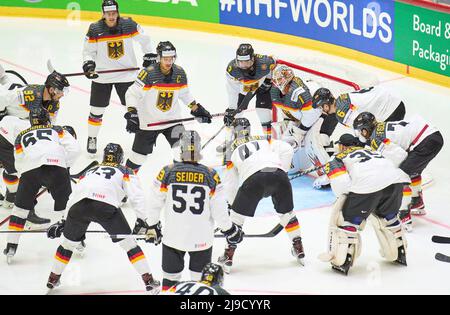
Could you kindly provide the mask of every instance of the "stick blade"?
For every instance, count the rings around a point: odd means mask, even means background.
[[[450,263],[450,256],[445,255],[441,253],[436,253],[435,258],[436,260],[448,263]]]
[[[437,243],[446,244],[450,244],[450,237],[438,236],[436,235],[432,237],[432,242]]]
[[[52,64],[50,59],[48,59],[47,64],[47,68],[50,73],[52,73],[54,70],[55,72],[55,70]]]

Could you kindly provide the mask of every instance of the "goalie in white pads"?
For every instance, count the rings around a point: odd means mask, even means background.
[[[328,252],[319,256],[321,260],[332,263],[332,268],[347,275],[350,268],[360,255],[361,245],[360,231],[364,229],[366,221],[369,215],[381,247],[380,253],[386,260],[406,265],[406,254],[407,244],[398,214],[402,199],[403,184],[409,182],[409,177],[389,160],[384,158],[379,153],[357,146],[358,139],[350,134],[343,134],[339,140],[339,153],[330,160],[325,166],[325,171],[330,180],[333,191],[338,198],[335,204],[330,221],[329,247]]]
[[[159,224],[160,213],[163,208],[165,217],[162,258],[163,280],[163,291],[167,291],[171,287],[180,281],[184,267],[184,255],[189,252],[190,262],[191,280],[198,281],[205,265],[211,262],[214,233],[214,223],[216,223],[231,244],[236,244],[242,241],[243,233],[240,227],[232,222],[228,213],[226,205],[224,189],[216,171],[198,163],[201,158],[201,139],[196,131],[185,131],[180,137],[181,162],[176,162],[163,168],[154,182],[151,196],[152,200],[149,211],[149,224]]]
[[[246,218],[254,216],[257,206],[261,199],[270,196],[280,219],[280,223],[284,228],[292,243],[292,254],[303,264],[304,253],[299,223],[293,209],[293,202],[292,187],[286,172],[289,168],[292,159],[293,149],[288,143],[278,140],[269,140],[265,137],[259,136],[251,136],[249,121],[245,118],[238,118],[233,122],[234,140],[231,145],[230,160],[227,164],[225,179],[227,190],[227,200],[231,207],[230,214],[233,222],[242,228]],[[229,273],[233,262],[233,257],[237,246],[229,242],[218,262],[224,266],[225,272]]]
[[[442,135],[436,128],[427,122],[421,117],[416,115],[407,120],[391,122],[378,122],[373,114],[367,112],[363,112],[357,116],[353,123],[353,127],[360,137],[363,137],[372,148],[393,161],[401,169],[411,177],[411,184],[404,187],[404,198],[401,209],[400,216],[408,231],[412,229],[412,224],[411,213],[417,215],[426,215],[421,183],[422,179],[421,174],[430,162],[441,151],[444,141]]]
[[[137,216],[134,233],[147,235],[147,241],[153,241],[156,245],[160,240],[156,239],[156,227],[149,226],[146,222],[146,208],[145,198],[138,177],[134,175],[133,171],[121,165],[123,161],[123,150],[119,144],[109,143],[104,150],[103,162],[87,170],[78,183],[70,199],[67,220],[63,220],[52,226],[47,233],[50,238],[57,238],[63,234],[63,239],[55,254],[55,261],[47,283],[47,288],[52,289],[59,285],[61,275],[70,260],[76,246],[83,238],[91,222],[95,222],[99,224],[111,235],[131,234],[131,229],[120,207],[121,201],[125,196],[129,197],[130,202]],[[117,244],[127,253],[128,259],[142,279],[147,291],[155,294],[159,292],[160,281],[154,280],[143,251],[133,238],[113,238],[112,241]]]

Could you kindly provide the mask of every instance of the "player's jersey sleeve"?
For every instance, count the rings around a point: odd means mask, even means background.
[[[136,214],[137,218],[144,220],[147,218],[146,206],[146,202],[145,197],[139,178],[134,173],[131,169],[124,168],[123,173],[123,184],[124,190]]]
[[[183,68],[179,67],[181,66],[174,65],[174,74],[176,79],[176,84],[180,84],[183,86],[182,87],[179,91],[179,97],[184,104],[188,106],[189,105],[196,100],[194,98],[192,95],[189,90],[187,76]]]
[[[233,204],[236,195],[239,188],[239,174],[237,169],[230,160],[227,164],[225,172],[224,181],[226,189],[226,200],[227,200],[229,204]]]
[[[131,107],[138,108],[139,105],[142,104],[144,98],[144,94],[145,94],[144,88],[148,80],[149,74],[148,70],[147,69],[143,69],[139,72],[138,76],[133,84],[128,88],[125,96],[126,100],[127,108]]]
[[[168,188],[168,177],[170,170],[170,166],[166,166],[160,171],[158,175],[154,180],[151,188],[150,195],[150,199],[151,201],[149,205],[148,218],[147,222],[151,225],[156,224],[159,220],[161,211],[164,207],[166,201]]]
[[[232,109],[236,109],[238,104],[237,105],[239,96],[241,83],[238,80],[233,74],[233,62],[230,62],[226,70],[226,86],[228,97],[228,107]]]
[[[132,38],[139,43],[144,54],[147,54],[152,52],[152,48],[151,41],[150,37],[146,34],[144,30],[141,26],[130,19],[132,22],[136,24],[136,27],[138,34]]]
[[[378,152],[384,157],[392,161],[397,168],[406,158],[408,154],[401,146],[393,142],[388,138],[387,139],[386,128],[387,128],[386,123],[383,122],[378,124],[371,137],[370,141],[370,145],[373,150]]]
[[[92,60],[92,61],[96,60],[97,54],[97,50],[98,44],[96,40],[95,39],[95,23],[94,23],[92,24],[91,24],[87,33],[85,37],[82,54],[83,56],[83,61],[85,61]]]
[[[325,166],[325,172],[330,180],[331,187],[335,195],[338,196],[348,193],[351,185],[351,180],[349,174],[343,161],[337,157],[333,157]]]
[[[284,141],[272,139],[271,142],[271,147],[272,151],[273,151],[279,155],[282,165],[283,170],[287,172],[291,167],[292,160],[294,153],[293,147],[286,142]]]
[[[227,207],[226,203],[225,190],[222,184],[219,176],[216,171],[212,170],[211,176],[213,180],[210,184],[210,207],[211,215],[214,220],[219,228],[224,231],[231,229],[232,224],[231,220],[229,216]]]
[[[66,155],[66,163],[67,167],[69,167],[73,166],[76,160],[79,156],[81,152],[81,149],[78,142],[77,141],[69,132],[67,132],[60,127],[58,126],[53,126],[53,129],[59,133],[57,134],[63,135],[61,136],[60,137],[60,143],[63,147],[65,151]]]

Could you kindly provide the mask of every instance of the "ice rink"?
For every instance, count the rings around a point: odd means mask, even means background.
[[[299,266],[290,253],[291,244],[284,232],[273,238],[247,239],[238,248],[235,255],[233,270],[225,279],[225,288],[234,294],[264,295],[269,294],[450,294],[450,265],[434,260],[434,254],[439,251],[450,256],[450,246],[431,243],[431,235],[450,236],[450,149],[446,143],[441,152],[427,169],[427,177],[433,179],[423,193],[428,213],[425,217],[414,217],[414,231],[408,234],[407,268],[385,262],[378,252],[379,246],[370,223],[362,234],[362,253],[347,277],[332,271],[329,264],[320,262],[316,257],[326,249],[330,206],[335,198],[330,190],[316,191],[311,188],[312,179],[307,177],[293,181],[296,211],[300,222],[306,257],[304,267]],[[225,85],[225,69],[241,42],[251,42],[257,53],[274,55],[281,59],[305,65],[351,80],[362,85],[376,82],[396,91],[406,103],[407,115],[420,114],[442,131],[445,141],[450,141],[450,89],[414,79],[322,53],[245,38],[153,27],[144,27],[152,39],[154,49],[159,41],[170,40],[177,48],[178,58],[176,62],[186,70],[191,91],[195,98],[212,113],[223,112],[228,106]],[[43,83],[48,73],[46,63],[49,58],[57,70],[66,73],[81,71],[83,41],[89,22],[1,17],[0,23],[3,39],[0,45],[0,64],[6,69],[18,71],[31,83]],[[62,284],[54,294],[145,294],[141,279],[135,272],[122,249],[101,235],[88,236],[84,257],[74,256],[61,278]],[[4,256],[0,254],[0,294],[43,294],[59,240],[48,240],[44,234],[29,234],[22,237],[12,265],[7,265]],[[86,145],[90,82],[83,76],[69,78],[72,90],[62,101],[58,121],[60,125],[68,124],[75,127],[83,152],[72,172],[80,170],[91,161],[85,151]],[[98,146],[100,153],[107,142],[119,142],[129,155],[134,137],[125,131],[124,109],[113,92],[113,101],[104,116]],[[156,148],[139,173],[143,186],[148,190],[153,179],[161,168],[172,161],[172,152],[163,138],[159,138]],[[258,209],[258,217],[247,221],[244,230],[248,233],[265,233],[279,221],[269,200],[263,200]],[[161,278],[161,247],[143,243],[142,247],[156,277]],[[204,142],[222,126],[222,119],[215,119],[211,125],[191,123],[185,127],[199,130]],[[214,149],[225,138],[223,132],[204,152],[204,163],[216,167],[220,161]],[[51,198],[44,194],[36,207],[38,214],[53,218]],[[213,255],[214,262],[222,252],[225,244],[223,239],[216,239]],[[124,211],[132,227],[135,219],[132,209],[125,205]],[[0,250],[6,246],[6,234],[0,234]],[[258,122],[254,111],[249,110],[246,115],[253,122]],[[0,207],[0,223],[10,211]],[[254,124],[257,133],[263,133],[258,124]],[[138,65],[142,54],[137,46]],[[97,225],[91,225],[90,229],[98,229]],[[7,230],[5,223],[0,230]]]

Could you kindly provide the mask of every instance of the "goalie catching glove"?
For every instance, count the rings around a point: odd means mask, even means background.
[[[146,236],[145,241],[153,243],[154,245],[158,245],[161,243],[162,237],[162,229],[160,221],[156,224],[149,226],[146,221],[143,220],[138,218],[135,224],[135,226],[133,230],[133,234],[141,235],[145,235]]]

